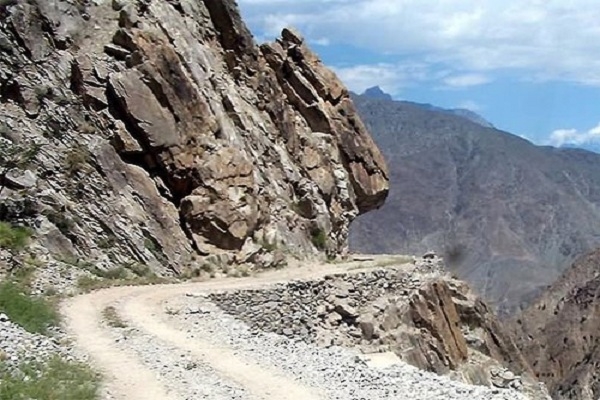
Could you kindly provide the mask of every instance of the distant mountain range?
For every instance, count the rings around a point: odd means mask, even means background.
[[[426,103],[420,103],[405,101],[395,101],[398,103],[417,106],[427,110],[440,112],[458,116],[465,118],[482,126],[490,128],[494,128],[493,124],[475,112],[471,110],[463,108],[451,109],[445,109]],[[365,92],[360,96],[373,99],[393,101],[392,95],[384,92],[379,86],[375,86],[365,90]]]
[[[594,143],[587,143],[578,145],[572,144],[566,144],[560,147],[563,148],[578,149],[582,149],[594,152],[596,153],[600,153],[600,144]]]
[[[436,107],[372,96],[368,94],[353,96],[360,114],[387,160],[390,169],[391,189],[388,199],[380,210],[364,215],[354,222],[351,232],[351,249],[364,252],[418,253],[432,249],[444,254],[454,272],[468,281],[503,313],[510,313],[529,303],[542,289],[553,282],[576,257],[600,245],[600,155],[579,149],[560,149],[536,146],[520,137],[492,128],[450,110],[441,110]]]

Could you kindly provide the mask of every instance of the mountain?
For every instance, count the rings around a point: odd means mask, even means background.
[[[600,248],[580,258],[525,311],[513,319],[513,327],[518,345],[541,381],[545,382],[554,400],[597,400],[600,396],[600,334],[600,258]]]
[[[374,99],[364,96],[355,96],[354,100],[362,117],[387,160],[390,170],[391,188],[388,200],[382,208],[355,221],[351,230],[351,248],[356,251],[384,253],[388,252],[413,254],[433,249],[445,255],[455,273],[473,284],[478,291],[502,313],[511,313],[530,302],[540,291],[555,280],[575,258],[600,245],[600,155],[577,149],[560,149],[536,146],[517,136],[477,124],[459,116],[409,103]]]
[[[334,256],[346,250],[349,223],[354,217],[382,205],[389,189],[385,162],[358,116],[346,88],[306,45],[302,37],[287,28],[276,42],[258,46],[242,20],[235,1],[174,1],[55,2],[33,1],[0,3],[0,144],[1,182],[0,217],[5,224],[30,228],[41,259],[62,266],[64,259],[106,270],[142,265],[159,274],[197,273],[201,267],[247,264],[257,268],[278,265],[284,255],[293,254],[300,258]],[[0,245],[0,260],[9,258]],[[23,265],[23,259],[15,258],[16,267]],[[5,266],[0,262],[0,277]]]
[[[457,109],[446,110],[446,111],[459,116],[463,117],[484,127],[490,128],[494,128],[493,124],[491,123],[481,116],[473,111],[466,109],[459,108]]]
[[[414,105],[428,110],[441,112],[459,116],[465,118],[482,126],[490,128],[494,127],[491,123],[481,116],[473,111],[464,108],[452,109],[445,109],[426,103],[419,103],[404,101],[397,101],[397,102],[409,105]],[[362,95],[364,97],[374,99],[394,101],[391,95],[383,91],[378,85],[367,89]]]
[[[587,143],[583,144],[565,144],[559,147],[564,148],[571,148],[571,149],[575,148],[582,149],[597,153],[600,153],[600,143]]]
[[[392,101],[393,99],[391,95],[387,93],[386,93],[378,86],[377,86],[366,89],[363,94],[364,96],[375,99],[387,100]]]

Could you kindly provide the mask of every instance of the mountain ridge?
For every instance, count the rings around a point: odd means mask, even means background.
[[[559,279],[542,292],[528,308],[511,319],[509,325],[513,331],[517,344],[541,381],[545,382],[555,400],[596,400],[600,394],[600,372],[597,367],[600,362],[600,338],[597,333],[600,328],[600,311],[598,307],[600,300],[600,249],[596,249],[576,260]]]
[[[387,203],[380,209],[354,222],[351,231],[351,247],[357,251],[418,253],[433,249],[446,255],[457,274],[468,281],[502,313],[512,313],[530,302],[536,295],[561,274],[575,258],[600,244],[596,227],[600,222],[600,155],[591,152],[537,146],[518,136],[491,128],[487,128],[461,117],[425,109],[413,104],[372,99],[364,96],[354,96],[359,112],[388,161],[392,187]]]
[[[465,108],[460,108],[448,109],[440,107],[427,103],[421,103],[404,100],[394,100],[392,96],[384,91],[378,86],[375,86],[367,89],[360,95],[352,93],[353,96],[361,96],[373,99],[393,101],[401,103],[416,105],[417,106],[427,110],[443,112],[465,118],[482,126],[490,128],[494,128],[494,125],[483,117],[472,110]]]

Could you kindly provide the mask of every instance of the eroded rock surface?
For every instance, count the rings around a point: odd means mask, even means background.
[[[387,166],[356,113],[345,87],[305,44],[301,36],[287,28],[277,42],[258,46],[245,26],[233,0],[155,0],[35,1],[0,4],[0,125],[3,138],[13,144],[42,146],[30,172],[5,180],[3,219],[35,227],[39,257],[57,255],[88,259],[104,268],[126,263],[148,264],[159,273],[179,273],[183,267],[203,264],[203,256],[215,263],[250,263],[267,267],[281,261],[281,254],[302,257],[343,253],[346,249],[349,223],[359,214],[381,206],[388,192]]]
[[[576,261],[557,282],[547,288],[533,304],[521,314],[514,317],[511,323],[518,339],[517,343],[540,380],[546,383],[554,399],[561,400],[596,400],[600,395],[600,337],[598,333],[600,326],[600,250],[596,250]]]

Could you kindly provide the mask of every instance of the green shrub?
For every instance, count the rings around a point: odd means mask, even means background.
[[[5,249],[14,250],[20,250],[26,247],[27,244],[32,233],[30,229],[24,227],[14,226],[6,222],[0,222],[0,247]]]
[[[9,318],[13,322],[19,325],[29,332],[46,334],[48,327],[57,325],[59,321],[59,315],[51,303],[47,299],[34,297],[24,293],[18,284],[11,282],[5,282],[0,285],[0,312],[4,312]]]
[[[27,400],[31,399],[42,400],[94,400],[98,398],[99,376],[84,364],[64,361],[58,358],[53,358],[45,364],[24,364],[19,367],[21,374],[11,374],[6,367],[0,365],[0,400]]]
[[[155,276],[141,277],[137,277],[129,279],[102,279],[86,276],[81,276],[77,282],[77,287],[86,292],[113,287],[134,285],[133,286],[151,285],[171,283],[176,282],[172,279]]]
[[[319,229],[314,229],[311,233],[311,240],[313,244],[316,248],[320,250],[324,250],[326,249],[327,241],[327,235],[324,230],[317,228]]]
[[[98,242],[98,247],[102,249],[109,249],[115,246],[116,242],[116,238],[114,236],[110,236],[105,238],[101,238]]]
[[[134,274],[139,277],[143,277],[150,278],[156,276],[156,274],[152,271],[148,265],[143,264],[134,262],[135,263],[125,263],[123,264],[123,268],[129,270]]]
[[[149,238],[145,238],[144,241],[144,245],[147,250],[148,250],[156,256],[160,254],[160,249],[158,244],[153,239]]]
[[[97,268],[91,271],[95,275],[102,278],[111,280],[128,279],[129,275],[126,269],[123,266],[111,269],[104,270]]]

